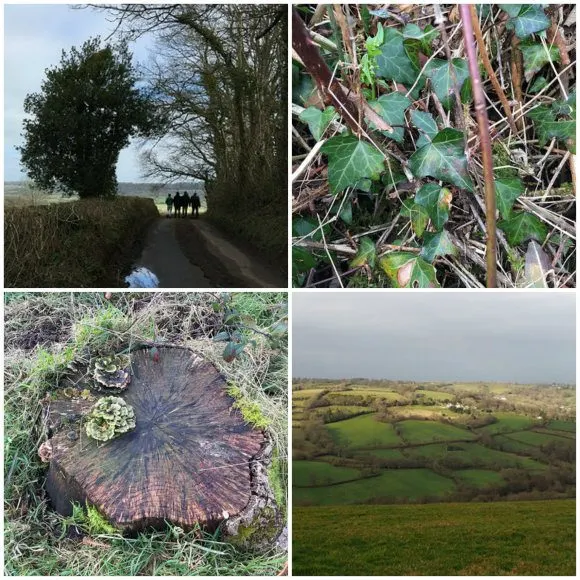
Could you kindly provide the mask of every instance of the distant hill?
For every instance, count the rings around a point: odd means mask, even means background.
[[[118,185],[118,194],[124,196],[164,197],[169,193],[186,191],[189,193],[196,191],[201,198],[205,199],[204,182],[196,181],[198,182],[180,182],[168,184],[156,183],[120,182]],[[29,195],[33,189],[33,185],[28,181],[6,181],[4,184],[4,196],[16,196]],[[60,197],[59,191],[53,194]]]

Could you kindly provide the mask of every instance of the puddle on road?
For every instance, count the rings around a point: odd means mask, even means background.
[[[159,281],[156,275],[152,271],[145,267],[138,267],[132,271],[129,275],[125,277],[125,281],[128,285],[129,288],[159,288]]]

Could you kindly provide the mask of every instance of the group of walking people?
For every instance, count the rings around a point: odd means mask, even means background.
[[[201,201],[196,191],[190,196],[185,190],[183,193],[177,192],[173,198],[171,193],[166,197],[167,217],[174,215],[177,217],[187,217],[188,208],[191,204],[192,210],[192,216],[199,218],[199,209],[201,205]]]

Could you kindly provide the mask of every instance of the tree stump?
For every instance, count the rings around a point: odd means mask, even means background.
[[[248,426],[237,409],[232,408],[234,401],[226,392],[225,381],[212,364],[188,349],[175,347],[159,347],[155,357],[145,348],[131,354],[132,377],[128,388],[119,395],[135,410],[136,429],[104,443],[88,438],[82,421],[72,424],[67,420],[82,415],[95,403],[79,399],[49,401],[45,412],[54,435],[43,446],[50,461],[47,489],[55,509],[66,516],[72,512],[71,502],[94,505],[111,523],[124,530],[136,531],[151,527],[163,527],[167,521],[188,530],[197,524],[214,531],[221,522],[244,514],[253,493],[252,470],[256,460],[262,461],[268,443],[265,434]]]

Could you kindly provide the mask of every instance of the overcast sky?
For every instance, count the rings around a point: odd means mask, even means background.
[[[114,30],[114,24],[107,21],[107,15],[92,9],[75,10],[66,5],[45,5],[6,5],[4,15],[5,42],[4,47],[5,148],[4,152],[5,168],[5,181],[13,181],[27,178],[21,171],[19,154],[14,147],[21,144],[22,122],[24,118],[23,103],[26,94],[40,90],[45,69],[59,64],[62,50],[68,50],[73,46],[79,46],[91,37],[99,35],[104,39]],[[142,181],[136,146],[130,146],[121,152],[117,170],[118,181]],[[135,62],[145,62],[153,44],[151,37],[145,37],[130,46]]]
[[[528,383],[575,382],[575,293],[552,292],[380,292],[294,292],[292,299],[292,344],[293,376],[305,378],[347,378],[358,377],[424,381],[497,381]]]

